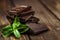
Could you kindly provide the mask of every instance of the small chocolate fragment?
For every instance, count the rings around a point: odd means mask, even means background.
[[[20,9],[18,10],[15,8],[13,8],[7,11],[9,15],[17,15],[18,12],[24,9],[25,8],[20,7]]]
[[[17,15],[17,11],[9,11],[8,13],[10,16],[15,15]]]
[[[30,15],[34,15],[35,11],[29,10],[31,11],[24,12],[17,15],[19,16],[23,16]]]
[[[11,24],[12,24],[14,19],[10,18],[12,17],[7,16],[6,17]]]
[[[39,23],[28,23],[25,25],[30,26],[28,27],[32,30],[31,31],[30,33],[34,34],[38,34],[42,32],[47,31],[49,29],[45,26],[47,25],[43,25]]]
[[[31,10],[31,6],[27,6],[22,12],[25,12]]]
[[[39,19],[36,17],[33,17],[29,18],[30,19],[26,22],[38,23]]]
[[[26,23],[29,18],[33,16],[34,15],[29,14],[29,15],[22,16],[21,15],[20,20],[22,23]]]

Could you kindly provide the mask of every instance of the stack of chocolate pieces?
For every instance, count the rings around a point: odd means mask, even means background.
[[[20,18],[20,20],[22,23],[26,23],[27,20],[34,15],[34,11],[31,9],[31,6],[24,6],[24,5],[21,6],[20,7],[15,7],[7,11],[8,12],[8,16],[7,17],[12,19],[14,19],[15,16],[18,16]],[[9,17],[8,16],[9,16]]]
[[[20,22],[24,24],[28,25],[31,31],[28,31],[33,34],[38,34],[42,32],[49,30],[48,29],[46,26],[46,25],[39,23],[38,24],[39,20],[39,19],[35,17],[34,16],[35,11],[33,11],[31,6],[20,5],[22,6],[18,7],[15,7],[7,11],[8,13],[7,18],[11,24],[12,24],[15,17],[18,16],[20,18]]]

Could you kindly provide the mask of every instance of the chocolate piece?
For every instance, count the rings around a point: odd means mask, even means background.
[[[35,17],[33,17],[29,18],[30,19],[26,22],[38,23],[39,19]]]
[[[34,11],[28,11],[30,12],[21,13],[21,15],[17,14],[19,15],[12,15],[14,14],[8,16],[11,17],[13,20],[15,16],[16,16],[20,17],[20,21],[23,23],[25,23],[29,18],[33,16]]]
[[[6,15],[12,19],[15,19],[13,18],[17,15],[12,14],[8,14]]]
[[[30,15],[34,15],[35,11],[29,10],[31,11],[24,12],[17,15],[19,16],[23,16]]]
[[[47,25],[43,25],[38,23],[28,23],[26,24],[31,30],[30,34],[31,33],[34,34],[38,34],[42,32],[47,31],[49,29],[45,26]]]
[[[24,12],[31,10],[31,6],[22,7],[21,5],[21,7],[17,7],[13,8],[10,10],[8,10],[9,15],[10,14],[12,14],[16,15],[21,13]]]
[[[18,12],[19,11],[23,10],[25,8],[21,7],[20,6],[19,10],[17,9],[19,8],[14,7],[16,8],[13,8],[7,11],[9,15],[17,15]]]
[[[15,16],[17,16],[21,18],[22,19],[26,18],[24,19],[30,18],[30,15],[31,17],[34,13],[34,11],[27,11],[29,12],[25,12],[17,15],[10,14],[9,17],[11,17],[13,20]]]
[[[20,20],[22,23],[26,23],[29,18],[33,16],[34,15],[29,14],[29,15],[22,16],[21,15]]]
[[[31,6],[27,6],[22,12],[25,12],[31,10]]]
[[[14,19],[10,18],[12,17],[7,16],[6,17],[11,24],[12,24]]]
[[[31,9],[31,6],[20,6],[20,7],[15,7],[15,8],[13,8],[10,10],[8,11],[8,13],[11,18],[14,18],[15,16],[24,16],[25,15],[31,14],[32,15],[34,14],[34,11],[30,10]],[[30,11],[29,10],[30,10]]]

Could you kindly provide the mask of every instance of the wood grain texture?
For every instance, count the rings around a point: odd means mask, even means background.
[[[32,6],[32,8],[35,11],[35,15],[33,15],[41,20],[39,21],[39,23],[45,24],[49,28],[49,31],[40,34],[38,35],[35,35],[33,36],[33,35],[29,35],[28,37],[27,35],[22,35],[22,37],[20,39],[17,39],[12,36],[6,39],[4,39],[7,40],[8,39],[8,40],[60,40],[60,21],[59,21],[60,20],[60,9],[59,9],[60,6],[59,5],[60,4],[60,0],[58,0],[58,1],[57,0],[18,0],[18,1],[17,0],[14,0],[14,2],[16,6],[20,6],[20,5],[29,5]],[[3,19],[4,20],[5,18],[3,18],[3,16],[1,17],[1,15],[0,15],[0,19],[2,19],[0,20],[0,24],[2,24],[1,20]],[[0,36],[1,40],[5,40]],[[56,1],[57,1],[57,4],[56,4]],[[58,5],[58,6],[57,5]],[[56,7],[57,6],[57,7]],[[56,17],[55,16],[56,16]],[[6,22],[6,21],[5,21]],[[30,38],[30,39],[29,39]]]
[[[60,0],[40,0],[45,7],[50,11],[51,11],[53,15],[55,15],[60,21]]]

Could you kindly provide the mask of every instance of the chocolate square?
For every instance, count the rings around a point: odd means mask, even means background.
[[[25,24],[31,29],[31,32],[29,33],[34,34],[38,34],[44,32],[48,30],[47,26],[39,23],[29,23]]]

